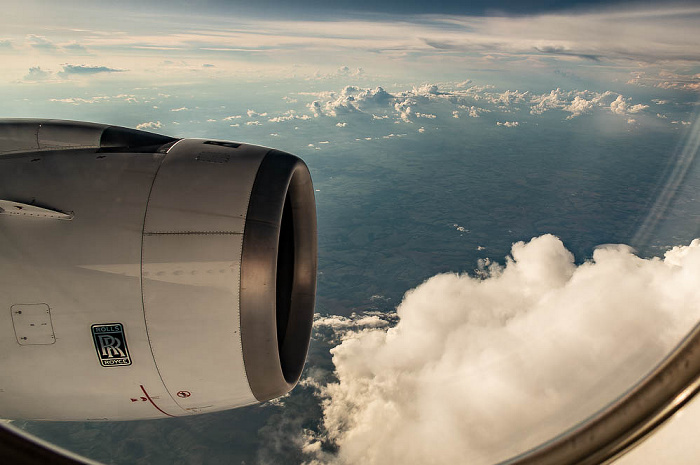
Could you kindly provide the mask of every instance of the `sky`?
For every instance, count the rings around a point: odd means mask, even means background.
[[[654,366],[698,319],[698,208],[700,128],[697,117],[700,82],[700,5],[696,2],[665,4],[630,2],[347,2],[199,2],[51,2],[31,0],[8,5],[0,22],[0,99],[5,117],[65,118],[115,124],[176,136],[230,139],[277,147],[302,156],[312,168],[319,210],[320,246],[319,302],[310,361],[299,387],[289,396],[265,406],[269,412],[252,445],[257,463],[456,463],[469,456],[473,463],[490,463],[538,444],[595,412]],[[694,463],[690,454],[675,459]]]
[[[393,15],[428,14],[442,14],[480,16],[528,15],[567,10],[581,10],[605,7],[618,7],[632,5],[637,7],[654,5],[652,2],[585,0],[550,0],[544,1],[522,0],[484,0],[458,1],[442,0],[431,2],[416,0],[372,2],[365,0],[353,1],[341,0],[333,2],[324,2],[317,0],[297,0],[293,2],[278,0],[262,0],[254,3],[237,0],[202,0],[197,2],[196,10],[222,14],[243,13],[260,16],[275,16],[302,17],[346,14],[365,15],[377,13],[389,13]],[[163,13],[173,11],[192,11],[192,3],[182,0],[167,1],[163,0],[148,0],[144,2],[126,0],[120,3],[120,8],[124,11],[143,9]],[[89,10],[110,3],[103,0],[92,2],[81,0],[73,0],[69,3]],[[692,2],[674,2],[678,4],[692,4]],[[44,1],[42,5],[50,5],[51,2]]]
[[[438,9],[398,15],[376,12],[366,17],[341,10],[323,18],[307,16],[288,17],[218,14],[217,6],[186,11],[176,8],[163,11],[150,2],[131,9],[105,2],[89,8],[79,3],[68,3],[60,8],[34,0],[6,8],[2,23],[0,53],[5,63],[0,78],[8,82],[46,82],[88,84],[91,80],[161,84],[208,79],[266,79],[307,78],[330,73],[344,66],[375,76],[395,76],[398,69],[424,79],[440,80],[469,72],[501,72],[507,75],[525,67],[531,73],[554,68],[565,72],[573,68],[583,73],[583,79],[637,80],[638,85],[697,86],[698,32],[696,25],[700,9],[698,5],[655,6],[610,10],[610,6],[571,12],[567,10],[524,16],[466,16],[445,14]]]

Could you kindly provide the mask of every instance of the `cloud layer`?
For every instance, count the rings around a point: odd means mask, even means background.
[[[278,77],[283,68],[285,77],[359,77],[366,74],[381,74],[401,64],[438,73],[441,68],[455,70],[499,70],[537,67],[548,68],[576,64],[595,67],[590,73],[597,75],[609,64],[615,65],[606,71],[614,74],[615,68],[638,72],[646,84],[677,88],[697,89],[697,75],[691,70],[700,60],[697,44],[700,36],[696,18],[700,11],[698,6],[626,7],[590,12],[573,11],[519,17],[436,15],[376,15],[370,19],[346,14],[320,20],[297,19],[287,20],[260,19],[219,15],[201,8],[185,21],[173,23],[173,17],[146,15],[125,15],[123,8],[102,6],[90,9],[89,15],[79,8],[51,7],[43,5],[23,7],[56,22],[60,15],[72,33],[68,34],[62,29],[44,31],[45,35],[27,34],[41,18],[31,14],[31,26],[5,20],[6,37],[0,38],[0,51],[24,63],[23,67],[55,65],[57,57],[73,59],[79,56],[108,57],[108,67],[128,68],[143,78],[153,75],[154,60],[165,54],[176,61],[197,56],[201,61],[196,64],[172,67],[180,77],[206,69],[219,76],[240,72],[248,78],[255,71]],[[104,18],[97,30],[94,25],[94,14]],[[155,74],[159,80],[169,76]]]
[[[124,70],[120,69],[112,68],[105,66],[77,65],[67,64],[63,66],[63,70],[58,74],[64,74],[89,75],[103,73],[123,72]]]
[[[342,335],[342,343],[332,350],[337,382],[322,386],[325,438],[309,439],[305,451],[316,457],[310,461],[355,464],[492,463],[522,451],[552,437],[590,415],[623,392],[658,362],[680,339],[700,315],[700,239],[667,252],[664,259],[641,259],[627,246],[598,247],[590,261],[578,266],[560,240],[547,234],[525,243],[515,243],[504,267],[484,260],[477,277],[454,274],[437,275],[407,294],[397,310],[399,323],[388,330],[372,315],[352,326],[347,321],[321,320],[316,324],[334,326]],[[322,442],[337,446],[337,454],[323,452]]]
[[[424,84],[405,91],[389,93],[383,87],[365,88],[354,86],[347,86],[339,92],[330,91],[306,94],[316,98],[306,106],[313,116],[340,117],[344,115],[361,114],[372,115],[373,119],[392,117],[398,122],[410,123],[421,119],[437,119],[429,105],[442,103],[450,106],[451,117],[459,119],[462,114],[476,119],[485,113],[497,112],[503,114],[508,114],[524,110],[535,116],[553,110],[567,113],[566,119],[570,119],[599,110],[622,116],[627,116],[640,113],[647,109],[648,105],[631,103],[631,99],[612,91],[597,92],[586,90],[572,90],[566,91],[558,88],[542,94],[526,91],[512,90],[498,91],[492,86],[440,86],[436,84]],[[518,126],[518,121],[504,121],[495,124],[509,128]]]

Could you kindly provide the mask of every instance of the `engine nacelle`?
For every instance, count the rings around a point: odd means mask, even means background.
[[[196,139],[177,139],[118,127],[64,121],[0,120],[0,419],[125,420],[179,416],[230,409],[281,396],[293,388],[301,374],[309,342],[314,309],[317,257],[314,192],[307,166],[295,156],[254,145]]]

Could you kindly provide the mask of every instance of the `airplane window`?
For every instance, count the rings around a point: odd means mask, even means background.
[[[0,23],[0,100],[0,300],[5,308],[0,339],[0,418],[8,426],[97,462],[115,464],[228,463],[257,464],[570,463],[551,452],[571,437],[597,437],[586,464],[613,458],[647,435],[652,438],[618,463],[636,465],[658,460],[696,463],[698,451],[678,446],[676,457],[653,432],[671,416],[659,434],[682,442],[698,418],[696,400],[673,416],[695,393],[700,364],[694,357],[700,311],[700,165],[696,159],[700,143],[700,6],[686,3],[661,7],[639,2],[437,2],[340,2],[332,6],[309,0],[293,5],[272,0],[250,5],[214,0],[195,6],[154,0],[108,4],[79,0],[62,5],[33,0],[6,8]],[[251,309],[273,308],[268,327]],[[279,362],[283,376],[271,380],[271,359]],[[196,400],[204,389],[215,399],[206,404]],[[151,377],[138,382],[146,363]]]

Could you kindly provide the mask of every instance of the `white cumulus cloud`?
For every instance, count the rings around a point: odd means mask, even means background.
[[[503,122],[496,122],[497,127],[498,126],[502,126],[507,128],[511,128],[519,126],[519,122],[515,121],[507,121]]]
[[[644,109],[648,108],[648,105],[638,104],[634,105],[630,105],[627,99],[625,99],[622,95],[618,95],[618,97],[610,104],[610,108],[611,112],[621,115],[625,115],[638,113]]]
[[[579,265],[557,237],[547,235],[514,244],[504,266],[483,260],[478,277],[454,273],[437,275],[406,294],[397,310],[398,324],[388,329],[380,319],[369,318],[355,324],[339,317],[326,317],[315,324],[347,329],[332,352],[337,381],[320,387],[324,413],[323,439],[337,446],[337,453],[322,452],[312,437],[305,452],[316,455],[316,461],[355,464],[493,463],[547,440],[598,410],[638,380],[678,342],[700,315],[700,240],[668,251],[664,258],[639,259],[628,246],[607,246],[596,249],[591,260]]]
[[[572,114],[566,118],[571,119],[582,114],[590,112],[594,105],[592,101],[587,100],[577,95],[574,99],[570,104],[563,107],[563,110],[571,113]]]
[[[253,110],[249,109],[247,111],[247,116],[251,118],[256,117],[264,117],[268,115],[267,112],[259,113]]]
[[[30,67],[28,73],[24,77],[24,81],[41,81],[49,79],[52,77],[52,72],[42,69],[39,65],[34,67]]]
[[[143,130],[161,129],[164,125],[159,121],[152,122],[151,120],[151,122],[147,122],[141,123],[136,126],[136,129]]]

